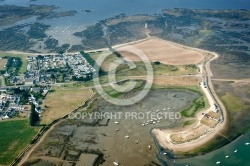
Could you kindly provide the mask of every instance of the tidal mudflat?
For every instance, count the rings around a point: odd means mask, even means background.
[[[104,166],[109,166],[116,162],[122,165],[155,165],[160,164],[156,156],[159,152],[150,131],[156,127],[174,127],[178,122],[178,120],[172,119],[150,119],[146,116],[135,119],[135,117],[130,118],[124,114],[117,119],[93,119],[87,118],[79,120],[80,119],[67,119],[57,125],[33,152],[30,157],[30,161],[36,164],[47,162],[53,165],[61,164],[70,165],[82,163],[81,159],[90,156],[88,165],[98,164],[102,161]],[[148,96],[138,103],[133,105],[124,107],[113,105],[100,98],[95,99],[89,107],[88,111],[92,110],[96,112],[106,112],[110,113],[121,112],[123,113],[127,112],[179,112],[188,106],[199,95],[195,93],[187,90],[162,89],[160,90],[151,90]]]

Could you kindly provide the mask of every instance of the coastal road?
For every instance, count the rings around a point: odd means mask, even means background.
[[[211,140],[215,138],[215,136],[220,135],[221,131],[225,129],[228,119],[226,110],[223,104],[215,92],[213,84],[211,79],[213,76],[213,74],[210,67],[210,62],[218,58],[219,56],[217,53],[213,52],[209,52],[204,50],[204,51],[213,55],[215,56],[211,59],[208,59],[204,61],[200,67],[202,72],[202,78],[203,82],[202,81],[201,87],[203,90],[209,102],[210,106],[208,109],[201,111],[203,112],[209,112],[209,111],[214,109],[213,106],[215,102],[219,107],[220,108],[223,119],[223,121],[216,126],[216,128],[207,134],[198,139],[194,140],[190,142],[186,142],[181,144],[177,144],[173,143],[171,137],[170,139],[171,134],[185,133],[186,132],[198,126],[199,126],[201,118],[203,118],[202,113],[200,112],[197,113],[196,117],[199,121],[195,124],[190,126],[190,127],[183,130],[184,129],[167,129],[163,130],[159,129],[153,129],[152,131],[154,135],[155,135],[161,146],[174,152],[181,152],[179,151],[185,152],[199,147],[205,144]],[[205,81],[206,89],[205,87],[203,83],[204,83]],[[202,51],[199,49],[195,49],[193,50],[197,50]]]

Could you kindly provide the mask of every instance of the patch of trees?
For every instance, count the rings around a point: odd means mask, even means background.
[[[158,61],[155,61],[154,64],[155,65],[159,65],[162,64]]]
[[[6,66],[6,70],[9,72],[14,72],[14,74],[17,74],[21,67],[23,63],[21,58],[17,57],[10,57],[7,62]]]
[[[28,98],[29,100],[30,94],[26,91],[22,93],[20,99],[20,104],[24,104],[23,105],[28,103],[29,102]]]
[[[95,66],[95,60],[91,58],[91,56],[89,54],[84,52],[85,51],[80,51],[81,55],[88,61],[91,66]]]
[[[39,115],[36,111],[35,109],[35,105],[33,103],[31,106],[30,121],[29,120],[30,126],[34,126],[38,125],[39,121],[40,120]]]
[[[122,55],[110,46],[109,49],[111,52],[119,58],[123,57],[122,56]]]
[[[98,65],[96,64],[94,59],[87,53],[83,52],[85,51],[80,51],[81,54],[89,63],[92,67],[94,67]],[[100,66],[99,75],[104,75],[105,73],[101,68]],[[73,77],[72,79],[74,80]]]
[[[93,76],[92,78],[92,74],[89,75],[91,76],[87,75],[85,76],[87,77],[81,77],[77,78],[76,76],[72,76],[72,80],[75,81],[82,81],[86,82],[92,80]]]

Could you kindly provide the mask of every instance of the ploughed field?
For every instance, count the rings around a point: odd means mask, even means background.
[[[200,52],[189,49],[184,47],[177,44],[172,43],[165,40],[162,40],[158,38],[152,38],[152,39],[145,41],[141,43],[135,44],[133,46],[144,52],[149,58],[151,62],[159,61],[164,64],[173,65],[179,65],[196,64],[200,63],[204,58],[203,54]],[[128,52],[120,52],[122,56],[126,59],[134,61],[142,61],[139,57],[132,54]]]
[[[168,112],[178,112],[189,106],[194,99],[198,97],[198,94],[187,90],[172,90],[162,89],[160,90],[154,90],[150,91],[149,95],[141,101],[131,106],[122,107],[111,104],[100,98],[96,98],[90,105],[87,110],[81,110],[81,112],[77,113],[77,117],[79,118],[80,113],[93,111],[100,113],[109,113],[109,115],[119,112],[120,116],[116,114],[117,119],[108,118],[104,116],[97,120],[89,117],[82,119],[67,119],[57,125],[33,152],[28,161],[32,165],[40,165],[45,163],[47,165],[62,164],[73,165],[74,163],[77,165],[91,165],[102,162],[106,166],[113,165],[113,162],[117,162],[121,164],[132,165],[144,165],[156,163],[160,164],[155,155],[163,155],[158,150],[153,137],[150,134],[151,129],[157,127],[175,127],[179,120],[169,119],[160,119],[154,120],[146,116],[147,112]],[[136,116],[132,116],[132,112],[141,112],[145,115]],[[85,116],[87,114],[81,114]]]

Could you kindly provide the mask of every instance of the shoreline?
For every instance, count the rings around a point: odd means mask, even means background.
[[[7,51],[1,51],[0,49],[0,52],[5,53],[26,55],[42,55],[55,54],[59,54],[56,52],[40,53],[36,53],[26,52],[13,50]],[[132,41],[127,43],[119,44],[112,46],[112,48],[117,48],[129,45],[136,44],[143,42],[150,39],[150,37],[146,37],[148,38]],[[110,49],[108,48],[101,48],[97,49],[89,50],[85,50],[83,51],[87,53],[94,52],[103,51],[107,51]],[[64,52],[67,54],[76,54],[80,52],[80,51],[76,52]]]
[[[199,49],[194,48],[194,50],[196,50],[209,53],[213,55],[214,55],[214,57],[206,61],[202,65],[205,70],[205,77],[207,78],[207,82],[208,88],[202,88],[208,101],[210,97],[210,107],[205,110],[202,110],[196,113],[196,118],[199,120],[199,116],[201,116],[201,112],[206,112],[212,109],[213,100],[218,104],[222,114],[223,120],[223,121],[216,126],[215,129],[210,132],[206,133],[208,134],[203,135],[196,139],[189,142],[179,143],[181,144],[174,143],[171,141],[170,134],[180,133],[186,132],[198,126],[199,125],[199,121],[189,127],[189,128],[182,130],[176,129],[178,130],[172,129],[174,130],[168,129],[163,130],[155,128],[152,132],[155,136],[157,140],[159,145],[163,148],[166,149],[172,153],[172,155],[177,155],[177,156],[181,154],[192,150],[197,149],[213,140],[214,137],[222,131],[226,129],[226,124],[227,126],[228,120],[227,113],[225,107],[222,102],[221,102],[214,89],[211,79],[212,76],[213,78],[213,74],[210,67],[210,62],[218,58],[219,54],[205,50]],[[192,49],[192,47],[186,47],[191,49]],[[205,89],[208,91],[206,93]]]
[[[211,88],[211,96],[213,95],[220,107],[224,117],[224,121],[218,126],[216,126],[216,130],[209,134],[210,135],[205,135],[204,138],[199,139],[191,142],[187,142],[176,147],[172,146],[173,150],[173,152],[176,151],[175,147],[179,150],[190,149],[191,145],[192,149],[200,147],[200,146],[205,144],[212,140],[216,134],[217,135],[220,131],[224,130],[227,123],[227,113],[223,104],[219,99],[214,90],[213,85],[211,79],[213,76],[212,72],[210,68],[210,62],[218,58],[220,55],[214,52],[197,48],[195,48],[176,43],[162,39],[158,38],[155,39],[163,40],[170,43],[184,48],[193,50],[205,53],[209,53],[213,55],[214,55],[214,57],[205,62],[203,66],[206,72],[208,80],[207,82],[209,87]],[[165,142],[164,137],[166,137],[164,133],[155,133],[154,129],[153,128],[151,134],[153,134],[155,138],[153,139],[158,142],[157,144],[162,148],[166,149],[171,150],[168,145],[163,142]],[[125,46],[135,44],[149,40],[156,37],[152,37],[148,36],[150,37],[144,39],[138,40],[132,42],[121,44],[119,44],[111,47],[115,48],[114,49]],[[18,54],[35,55],[56,54],[58,53],[46,53],[42,54],[38,53],[31,53],[15,51],[5,51],[3,52],[10,53]],[[87,52],[107,51],[110,49],[108,48],[99,48],[101,49],[90,50],[84,51]],[[28,154],[33,153],[29,149]],[[73,51],[72,53],[67,53],[70,54],[74,54],[74,53]],[[206,98],[208,99],[209,98],[206,94]],[[54,125],[53,125],[49,128],[53,128]],[[168,129],[165,131],[167,132],[170,130]],[[36,146],[40,144],[38,144],[33,145]],[[197,114],[201,112],[200,110]],[[211,109],[211,105],[210,103],[210,107]],[[80,53],[78,52],[74,52],[77,53]],[[20,159],[23,160],[24,158]],[[159,140],[160,137],[160,142]]]

